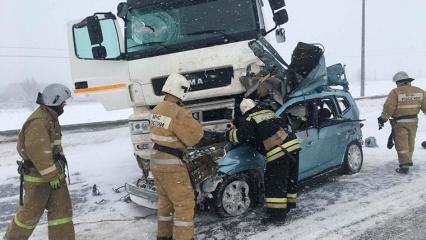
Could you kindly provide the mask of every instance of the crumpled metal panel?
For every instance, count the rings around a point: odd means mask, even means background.
[[[299,85],[293,90],[291,92],[288,97],[293,97],[305,95],[311,93],[312,93],[320,87],[323,86],[328,86],[328,83],[327,70],[324,56],[322,56],[318,64],[308,75],[305,79],[301,81]]]
[[[207,148],[200,149],[193,152],[189,159],[189,169],[191,180],[194,186],[202,182],[210,177],[216,176],[218,171],[218,165],[216,160],[220,158],[224,155],[224,151],[222,147],[216,144]]]
[[[343,86],[344,90],[347,91],[349,90],[349,84],[345,73],[344,66],[340,63],[327,67],[328,84],[331,86]]]

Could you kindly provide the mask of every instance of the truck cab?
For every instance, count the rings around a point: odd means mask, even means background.
[[[193,112],[193,116],[203,124],[206,130],[222,131],[233,118],[235,106],[239,103],[246,89],[239,80],[246,72],[248,66],[262,64],[249,47],[249,42],[276,30],[277,40],[282,41],[284,36],[280,26],[288,21],[284,0],[270,0],[266,3],[261,0],[202,0],[198,1],[186,0],[128,0],[117,7],[117,16],[111,12],[96,13],[81,20],[70,23],[68,29],[71,70],[76,94],[88,94],[102,103],[107,110],[133,108],[134,113],[128,118],[135,155],[142,169],[145,160],[149,160],[150,150],[152,146],[149,131],[149,112],[164,98],[161,89],[170,73],[180,73],[190,81],[191,88],[185,99],[185,105]],[[266,27],[264,15],[273,16],[272,26]],[[124,22],[124,36],[121,32],[118,17]]]

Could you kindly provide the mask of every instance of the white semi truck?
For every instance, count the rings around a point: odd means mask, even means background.
[[[124,22],[124,35],[122,35],[116,16],[112,13],[96,13],[81,20],[70,23],[68,32],[72,78],[75,84],[75,94],[88,94],[100,101],[107,110],[133,108],[134,112],[129,118],[130,131],[135,155],[141,168],[148,163],[152,145],[149,132],[149,117],[151,109],[163,99],[161,89],[170,73],[181,73],[191,82],[191,89],[185,100],[185,104],[193,113],[194,117],[204,125],[206,130],[223,131],[225,127],[234,117],[234,109],[241,99],[246,90],[239,78],[245,75],[247,70],[263,64],[250,48],[248,42],[260,38],[274,31],[278,42],[284,41],[284,30],[280,27],[287,22],[288,18],[284,0],[219,0],[128,0],[118,5],[117,14]],[[268,29],[265,23],[273,23]],[[263,19],[269,15],[274,19]]]

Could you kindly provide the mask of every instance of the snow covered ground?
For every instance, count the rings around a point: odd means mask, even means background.
[[[417,212],[426,212],[426,151],[420,147],[420,142],[426,139],[426,117],[421,113],[414,160],[414,170],[407,176],[402,176],[393,172],[398,163],[395,150],[387,150],[386,143],[390,128],[388,124],[381,132],[377,128],[377,117],[380,113],[384,99],[357,101],[363,119],[367,119],[363,128],[364,137],[376,136],[380,148],[364,148],[364,164],[360,174],[330,177],[316,185],[306,186],[300,194],[299,208],[290,213],[288,221],[282,226],[262,226],[260,222],[261,206],[245,215],[237,218],[219,219],[213,213],[205,212],[198,213],[196,219],[196,239],[303,239],[402,239],[394,234],[387,235],[382,233],[391,230],[387,226],[397,218],[399,227],[408,225],[410,221],[405,218]],[[63,138],[64,150],[70,163],[71,182],[70,189],[74,205],[74,220],[78,239],[138,239],[155,240],[156,224],[155,212],[120,200],[126,193],[115,193],[111,188],[118,187],[127,181],[133,182],[141,173],[133,156],[128,127],[104,131],[76,133],[72,132],[65,132]],[[15,143],[1,143],[0,151],[0,238],[18,207],[18,180],[15,162],[18,158],[15,148]],[[108,119],[96,104],[84,106],[70,104],[61,119],[62,124],[82,122],[101,121],[127,118],[130,112],[112,112]],[[29,112],[15,110],[16,116],[9,110],[0,110],[0,125],[11,125],[3,130],[20,128]],[[44,218],[36,229],[31,239],[46,239],[47,233],[46,219]],[[377,94],[386,94],[393,85],[386,84],[372,87]],[[101,196],[92,196],[92,187],[95,183],[99,188]],[[425,239],[420,237],[406,239]],[[78,117],[73,116],[74,110]],[[423,80],[420,85],[426,85]]]

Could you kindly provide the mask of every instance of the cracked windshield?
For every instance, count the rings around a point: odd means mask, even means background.
[[[128,26],[126,32],[127,48],[128,54],[136,53],[142,57],[146,57],[180,51],[238,41],[253,38],[256,34],[257,27],[255,13],[256,8],[253,1],[218,0],[216,1],[185,1],[172,4],[162,4],[131,10],[128,16]],[[246,9],[253,9],[253,11],[246,11]]]

